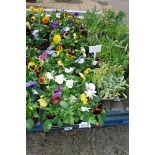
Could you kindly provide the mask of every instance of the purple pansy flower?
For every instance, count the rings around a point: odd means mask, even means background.
[[[41,60],[45,60],[47,57],[47,53],[45,51],[43,54],[39,56],[40,61]]]
[[[34,81],[35,82],[28,82],[26,83],[26,87],[31,87],[31,88],[36,86],[38,82]]]
[[[54,50],[50,50],[50,48],[48,47],[45,52],[45,53],[49,54],[47,55],[55,56],[56,51]]]
[[[59,26],[59,22],[56,21],[54,22],[50,25],[54,28],[58,27]]]
[[[74,24],[74,20],[70,20],[70,24]]]
[[[53,92],[56,93],[54,94],[60,97],[61,95],[61,86],[59,85],[57,90]]]
[[[78,16],[79,14],[80,13],[76,12],[75,11],[74,16]]]

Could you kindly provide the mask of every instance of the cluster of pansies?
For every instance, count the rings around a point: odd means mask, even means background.
[[[44,130],[47,131],[53,126],[62,126],[66,124],[71,125],[82,122],[88,122],[97,125],[102,125],[105,112],[98,96],[97,88],[96,87],[92,80],[93,74],[93,70],[95,66],[93,57],[87,53],[86,47],[87,33],[86,27],[81,21],[78,12],[73,13],[69,13],[65,11],[57,11],[53,12],[49,15],[46,15],[42,8],[35,8],[31,6],[27,12],[26,33],[26,47],[27,45],[26,54],[26,81],[27,92],[26,96],[27,102],[26,106],[27,110],[27,128],[29,129],[33,127],[35,123],[40,122]]]

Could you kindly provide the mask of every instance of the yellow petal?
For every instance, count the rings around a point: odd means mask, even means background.
[[[86,68],[84,72],[86,74],[88,74],[89,73],[91,69],[90,68]]]
[[[58,63],[58,66],[64,67],[64,65],[61,60],[58,60],[57,65]]]
[[[35,11],[35,7],[34,6],[30,6],[29,9],[30,12],[34,12]]]
[[[56,34],[55,34],[53,38],[54,43],[59,43],[61,40],[61,36]]]
[[[43,99],[39,99],[38,101],[41,107],[46,107],[47,106],[47,102]]]
[[[73,35],[74,40],[78,39],[77,38],[77,34],[75,32]]]
[[[83,73],[79,73],[80,76],[85,82],[86,78]]]
[[[43,12],[43,8],[42,7],[38,7],[40,8],[37,8],[38,13],[39,12]]]
[[[86,93],[82,93],[81,96],[81,100],[85,106],[85,104],[88,104],[88,100],[86,95],[84,94]]]
[[[35,66],[35,63],[33,62],[29,62],[28,67],[28,69],[33,70],[30,68]]]

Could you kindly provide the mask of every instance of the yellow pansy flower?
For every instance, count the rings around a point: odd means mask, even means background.
[[[31,17],[31,22],[35,22],[36,21],[36,17],[34,16]]]
[[[59,65],[57,66],[64,67],[64,65],[61,60],[58,60],[57,64]]]
[[[33,70],[34,70],[35,66],[35,63],[33,62],[29,62],[28,67],[28,69]]]
[[[42,21],[44,24],[48,24],[49,20],[49,17],[48,16],[44,16],[42,19]]]
[[[63,14],[63,15],[65,19],[68,15],[69,14],[65,11]]]
[[[73,54],[72,51],[68,51],[66,55],[68,59],[72,59],[73,58]]]
[[[55,34],[53,38],[54,43],[59,43],[61,40],[61,36],[59,34]]]
[[[78,39],[77,38],[77,34],[75,32],[73,35],[74,40]]]
[[[92,70],[90,68],[86,68],[84,72],[86,74],[87,74]]]
[[[37,8],[38,13],[39,12],[43,12],[43,8],[42,7],[38,7],[40,8]]]
[[[79,73],[80,76],[85,82],[86,78],[83,73]]]
[[[76,20],[77,24],[80,24],[82,22],[80,21],[82,20],[78,19]]]
[[[55,56],[57,56],[55,57],[59,56],[63,49],[62,46],[57,46],[59,47],[56,47],[57,52]]]
[[[30,12],[34,12],[35,11],[35,7],[34,6],[30,6],[29,9]]]
[[[87,94],[83,93],[79,96],[81,97],[81,101],[82,101],[84,105],[87,104],[88,104],[88,100],[86,95]]]
[[[57,51],[56,55],[54,56],[57,57],[58,57],[62,51]]]
[[[46,107],[47,106],[47,102],[43,99],[42,98],[38,100],[39,103],[41,107]]]
[[[61,46],[59,46],[57,47],[56,48],[57,51],[62,51],[63,49],[63,47]]]

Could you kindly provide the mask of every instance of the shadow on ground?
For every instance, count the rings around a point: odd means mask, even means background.
[[[34,155],[34,153],[37,153],[37,155],[128,155],[129,146],[128,145],[129,138],[128,131],[129,133],[128,125],[119,125],[121,126],[108,127],[89,129],[82,129],[73,131],[63,132],[47,133],[49,134],[39,133],[27,133],[27,155]]]

